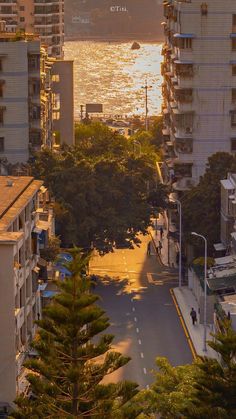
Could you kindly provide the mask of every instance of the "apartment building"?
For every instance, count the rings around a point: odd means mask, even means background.
[[[48,55],[54,57],[59,58],[63,58],[64,30],[64,0],[6,0],[2,1],[0,0],[0,19],[6,22],[7,31],[16,32],[20,30],[28,33],[32,33],[40,35],[40,38],[43,44],[47,46]]]
[[[18,35],[2,31],[0,34],[0,158],[6,158],[10,164],[21,163],[26,163],[31,153],[39,150],[44,146],[50,146],[53,140],[52,129],[52,112],[51,69],[53,63],[49,60],[45,51],[40,45],[40,40],[33,35]]]
[[[0,402],[6,402],[10,403],[15,399],[19,385],[22,372],[22,366],[36,331],[35,321],[41,316],[41,309],[39,283],[40,266],[45,264],[40,258],[40,248],[47,234],[54,234],[52,218],[46,197],[47,190],[43,187],[42,182],[30,177],[18,177],[0,176],[0,258],[1,262],[0,277],[0,330],[1,340],[0,363]]]
[[[166,161],[162,168],[163,176],[166,182],[171,182],[174,189],[181,191],[190,188],[198,182],[200,176],[204,173],[208,157],[218,151],[231,152],[236,152],[236,11],[235,0],[209,0],[205,3],[201,0],[170,0],[164,2],[164,12],[165,20],[163,24],[165,35],[165,43],[163,47],[163,56],[162,73],[164,78],[163,87],[163,106],[164,126],[163,133]]]

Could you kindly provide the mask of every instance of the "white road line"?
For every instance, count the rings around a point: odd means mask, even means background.
[[[143,344],[142,343],[140,339],[138,341],[139,345]]]
[[[135,307],[133,307],[132,309],[133,313],[135,311]]]
[[[134,316],[134,321],[137,322],[137,318],[135,317]]]
[[[139,333],[139,328],[136,328],[136,332]]]
[[[146,375],[147,373],[147,371],[145,367],[143,369],[144,374]]]
[[[143,360],[144,356],[144,355],[141,351],[140,355]]]

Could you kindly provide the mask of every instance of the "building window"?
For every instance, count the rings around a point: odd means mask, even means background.
[[[4,122],[4,111],[7,109],[3,106],[1,107],[0,108],[0,124],[3,124]]]
[[[0,71],[3,71],[2,60],[1,58],[0,61]]]
[[[25,18],[24,17],[20,17],[20,22],[25,22]]]
[[[236,88],[233,88],[232,91],[232,102],[235,103],[236,101]]]
[[[231,152],[236,152],[236,138],[231,138]]]
[[[24,11],[25,10],[25,6],[20,6],[20,11]]]
[[[231,42],[232,40],[232,50],[235,51],[236,51],[236,38],[232,38]]]
[[[235,76],[236,76],[236,64],[233,64],[232,67],[232,75]]]
[[[235,111],[231,111],[231,125],[232,127],[236,127],[236,111],[234,110]]]
[[[5,150],[4,145],[4,139],[5,141],[4,137],[0,137],[0,153],[4,152],[4,148]]]
[[[232,32],[235,33],[236,31],[236,14],[233,14],[232,17]]]
[[[60,78],[59,74],[54,74],[56,75],[52,75],[52,81],[55,82],[60,82]]]
[[[176,38],[175,46],[181,49],[192,49],[192,38]]]

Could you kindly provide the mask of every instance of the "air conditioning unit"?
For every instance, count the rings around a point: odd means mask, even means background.
[[[186,134],[192,134],[193,130],[193,128],[191,127],[186,127],[185,130]]]

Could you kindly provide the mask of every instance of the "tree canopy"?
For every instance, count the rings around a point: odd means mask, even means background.
[[[228,172],[236,172],[236,158],[230,154],[223,152],[219,152],[209,157],[205,174],[201,177],[198,185],[186,193],[184,195],[181,200],[183,209],[183,229],[186,241],[190,241],[190,232],[195,231],[207,237],[209,249],[209,253],[211,254],[213,250],[213,244],[219,242],[220,238],[220,211],[221,205],[220,182],[221,180],[226,178]],[[199,242],[199,248],[201,249],[202,242]],[[196,245],[196,238],[193,243]]]
[[[25,364],[30,371],[28,375],[31,397],[21,396],[16,400],[17,408],[13,415],[14,418],[22,419],[61,418],[83,418],[93,419],[109,418],[134,418],[138,416],[137,406],[132,407],[131,400],[137,393],[137,384],[128,381],[107,384],[103,384],[103,378],[126,364],[130,360],[119,353],[111,350],[113,336],[104,333],[109,324],[108,319],[101,307],[95,305],[99,297],[91,293],[90,279],[83,274],[89,261],[76,250],[72,252],[73,261],[66,265],[73,275],[62,282],[57,282],[58,293],[54,298],[51,304],[44,309],[43,319],[38,321],[39,330],[33,345],[38,354],[37,358],[29,361]]]
[[[154,151],[138,153],[133,148],[132,142],[121,136],[115,134],[105,126],[96,123],[77,128],[77,147],[66,147],[59,153],[52,152],[46,149],[37,155],[32,168],[33,175],[42,179],[50,189],[56,201],[55,210],[57,226],[56,232],[60,237],[63,245],[69,247],[74,244],[87,248],[94,246],[101,252],[110,251],[116,243],[127,243],[131,245],[139,242],[137,236],[140,232],[145,234],[149,225],[152,210],[147,201],[149,190],[155,190],[163,199],[164,189],[157,181],[155,165],[156,155]]]

